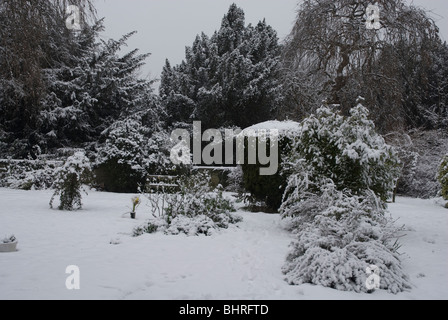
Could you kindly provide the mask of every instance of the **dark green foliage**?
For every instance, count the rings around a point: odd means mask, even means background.
[[[439,181],[441,185],[442,189],[441,194],[442,192],[442,197],[446,200],[448,200],[448,155],[446,155],[443,160],[440,166],[438,177]]]
[[[146,111],[138,112],[122,121],[117,121],[103,133],[104,143],[97,148],[96,161],[97,181],[106,191],[124,193],[136,193],[139,185],[144,185],[148,175],[153,174],[164,174],[171,173],[175,169],[169,158],[171,143],[167,134],[162,131],[157,132],[158,126],[150,125],[144,120],[147,116],[151,116],[151,112]],[[157,119],[157,116],[152,116],[151,119]]]
[[[138,187],[144,184],[147,178],[141,172],[134,170],[128,163],[119,163],[119,159],[115,159],[111,159],[99,165],[95,170],[97,182],[101,188],[108,192],[123,193],[138,193]]]
[[[51,188],[55,180],[55,172],[56,168],[63,164],[58,161],[30,160],[0,160],[0,187],[6,187],[16,189],[29,190],[34,189],[39,190]]]
[[[248,162],[247,153],[245,156],[246,160],[244,165],[242,165],[243,173],[243,179],[244,187],[251,195],[251,201],[263,201],[270,211],[276,211],[281,207],[284,190],[287,184],[287,174],[283,165],[283,158],[290,152],[293,136],[284,135],[279,138],[279,169],[275,175],[269,176],[264,176],[260,175],[260,168],[262,168],[261,164],[253,165],[247,164]],[[244,144],[248,144],[247,138]],[[268,139],[267,144],[270,143]]]
[[[243,165],[244,177],[244,185],[246,190],[250,193],[254,200],[263,201],[265,202],[269,209],[276,210],[281,206],[282,198],[284,190],[286,183],[286,179],[278,173],[273,176],[260,176],[259,171],[260,166],[254,165]]]
[[[147,223],[141,226],[136,227],[133,231],[133,237],[138,237],[145,234],[151,234],[156,233],[159,227],[158,225],[150,221],[147,222]]]

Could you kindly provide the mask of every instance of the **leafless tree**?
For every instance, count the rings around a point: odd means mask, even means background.
[[[401,108],[405,94],[405,77],[409,75],[402,64],[404,52],[412,62],[425,63],[426,51],[431,49],[431,43],[438,41],[438,29],[433,20],[429,18],[424,10],[405,4],[403,0],[378,0],[376,3],[379,9],[379,28],[369,29],[366,24],[371,14],[368,9],[369,1],[361,0],[305,0],[299,9],[295,25],[286,42],[284,57],[285,84],[290,103],[289,112],[302,117],[313,111],[323,103],[340,105],[343,113],[352,107],[358,96],[364,96],[368,105],[381,129],[386,131],[392,127],[403,124],[407,109]]]

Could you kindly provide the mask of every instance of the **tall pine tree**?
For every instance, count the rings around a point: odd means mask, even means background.
[[[186,58],[180,65],[173,67],[167,62],[162,74],[160,93],[161,97],[170,117],[171,123],[180,122],[202,121],[203,128],[218,128],[228,126],[247,127],[255,123],[267,120],[273,117],[282,99],[278,77],[280,66],[280,48],[276,32],[265,21],[259,22],[257,26],[245,25],[245,15],[242,9],[233,4],[222,20],[221,28],[210,38],[204,34],[198,35],[192,46],[186,49]]]
[[[35,156],[33,150],[41,150],[45,152],[58,147],[80,147],[88,143],[97,141],[101,133],[115,121],[123,118],[152,104],[153,99],[149,81],[139,79],[137,72],[148,56],[134,50],[122,56],[119,53],[133,33],[126,35],[119,40],[101,41],[98,34],[103,30],[103,21],[89,23],[89,17],[94,17],[95,10],[89,0],[76,0],[69,3],[78,5],[82,12],[82,29],[78,31],[69,30],[66,25],[67,14],[65,10],[68,4],[66,0],[37,0],[32,4],[26,0],[10,1],[0,1],[0,111],[2,115],[0,119],[0,151],[3,156],[24,157]]]

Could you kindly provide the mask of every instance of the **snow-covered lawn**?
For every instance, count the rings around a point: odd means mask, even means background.
[[[0,189],[0,238],[13,234],[19,239],[18,253],[0,253],[0,299],[223,299],[381,299],[448,299],[448,210],[443,208],[437,201],[399,198],[397,203],[389,206],[394,218],[399,218],[398,223],[407,225],[407,236],[401,239],[404,264],[414,286],[410,292],[394,295],[380,290],[371,295],[343,292],[311,285],[290,286],[284,281],[281,271],[292,237],[284,228],[285,222],[277,215],[259,214],[239,212],[244,218],[244,222],[208,237],[166,236],[161,234],[147,235],[136,238],[131,237],[132,229],[149,217],[149,210],[143,204],[137,212],[137,220],[131,220],[128,215],[122,215],[129,210],[131,195],[91,192],[84,200],[84,210],[77,212],[63,212],[49,209],[48,203],[51,197],[51,191],[24,191]],[[67,290],[65,283],[68,276],[65,272],[68,265],[77,265],[80,270],[80,290]]]

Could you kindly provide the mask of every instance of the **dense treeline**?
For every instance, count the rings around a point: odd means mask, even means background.
[[[204,128],[216,128],[237,126],[243,128],[273,118],[280,111],[282,103],[282,94],[280,76],[280,59],[281,49],[276,32],[265,21],[261,21],[255,26],[250,25],[246,26],[244,12],[234,4],[222,20],[221,28],[210,37],[204,34],[197,36],[192,46],[186,48],[186,59],[179,65],[172,68],[168,60],[162,74],[160,93],[163,102],[167,109],[171,123],[180,122],[202,121]]]
[[[448,119],[448,46],[440,40],[437,27],[424,11],[407,5],[401,0],[385,0],[379,2],[381,17],[379,30],[369,30],[366,26],[366,2],[357,0],[307,0],[302,3],[293,30],[284,43],[280,43],[275,31],[264,19],[255,25],[246,25],[244,11],[233,4],[222,20],[221,27],[212,35],[198,34],[191,47],[186,48],[185,60],[174,67],[167,61],[162,73],[159,96],[152,91],[152,82],[139,77],[138,71],[144,64],[149,55],[140,53],[136,49],[120,56],[120,50],[133,33],[125,35],[120,39],[105,41],[100,38],[103,22],[97,19],[92,2],[85,0],[70,2],[81,7],[82,27],[80,31],[69,30],[66,26],[68,2],[62,0],[0,0],[0,152],[3,157],[25,158],[53,152],[62,147],[81,147],[93,150],[101,148],[117,128],[134,121],[133,128],[149,139],[155,132],[169,132],[171,127],[190,125],[195,119],[203,122],[203,128],[244,127],[270,119],[286,119],[301,120],[323,105],[337,105],[346,115],[359,96],[363,97],[377,127],[383,133],[419,128],[430,129],[446,128]],[[126,126],[119,131],[127,132]]]

